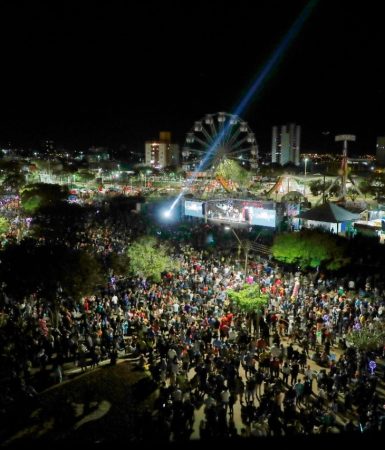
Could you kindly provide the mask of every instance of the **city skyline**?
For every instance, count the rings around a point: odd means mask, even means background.
[[[170,130],[180,145],[194,122],[206,114],[221,111],[231,112],[267,59],[307,2],[298,0],[290,3],[279,1],[253,3],[248,1],[239,2],[236,9],[216,1],[206,4],[199,2],[179,4],[175,2],[134,2],[126,12],[115,7],[94,7],[90,10],[69,7],[53,9],[37,5],[1,7],[6,22],[1,31],[3,56],[2,110],[0,124],[0,141],[32,146],[48,137],[67,146],[125,145],[130,149],[143,148],[144,141],[156,137],[161,130]],[[250,125],[263,152],[271,148],[271,126],[292,122],[300,124],[303,131],[303,149],[323,151],[328,145],[338,150],[331,137],[339,133],[357,134],[357,142],[350,149],[374,153],[377,136],[384,135],[383,49],[384,33],[374,7],[365,9],[345,1],[329,2],[319,1],[307,22],[265,84],[262,90],[242,116]]]

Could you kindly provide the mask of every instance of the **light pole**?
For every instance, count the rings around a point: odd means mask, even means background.
[[[225,230],[229,230],[230,229],[236,238],[239,244],[239,249],[241,249],[243,248],[245,256],[245,266],[244,270],[245,276],[245,283],[246,281],[246,280],[248,272],[248,254],[250,250],[251,247],[249,242],[247,241],[242,242],[237,234],[233,228],[229,226],[227,226],[226,225]]]
[[[304,183],[304,198],[306,195],[306,184],[307,170],[307,166],[308,158],[306,158],[304,159],[305,165],[305,169],[304,174],[305,178]]]

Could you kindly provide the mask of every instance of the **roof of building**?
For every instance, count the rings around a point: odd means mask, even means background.
[[[310,210],[303,212],[298,215],[299,218],[309,220],[332,223],[337,223],[355,220],[359,219],[360,215],[352,213],[345,209],[333,203],[326,203]]]

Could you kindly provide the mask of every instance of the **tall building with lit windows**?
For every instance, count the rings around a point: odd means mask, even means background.
[[[292,163],[299,167],[300,163],[300,143],[301,127],[293,123],[289,124],[290,125],[273,126],[272,131],[272,143],[271,162],[281,164],[279,165],[284,165],[288,163]]]
[[[378,165],[385,166],[385,136],[379,136],[381,137],[377,137],[376,150],[376,161]]]
[[[161,168],[172,165],[179,165],[179,145],[171,142],[171,133],[163,131],[160,133],[159,140],[149,141],[145,141],[145,164],[151,166],[155,168]]]

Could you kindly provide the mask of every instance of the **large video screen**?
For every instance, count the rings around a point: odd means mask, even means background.
[[[275,202],[260,201],[248,201],[236,199],[226,199],[222,200],[208,201],[206,205],[207,211],[207,218],[210,220],[216,220],[224,222],[244,223],[246,224],[263,226],[276,228],[276,217]]]
[[[188,216],[203,218],[202,206],[202,202],[199,201],[185,200],[185,215]]]

